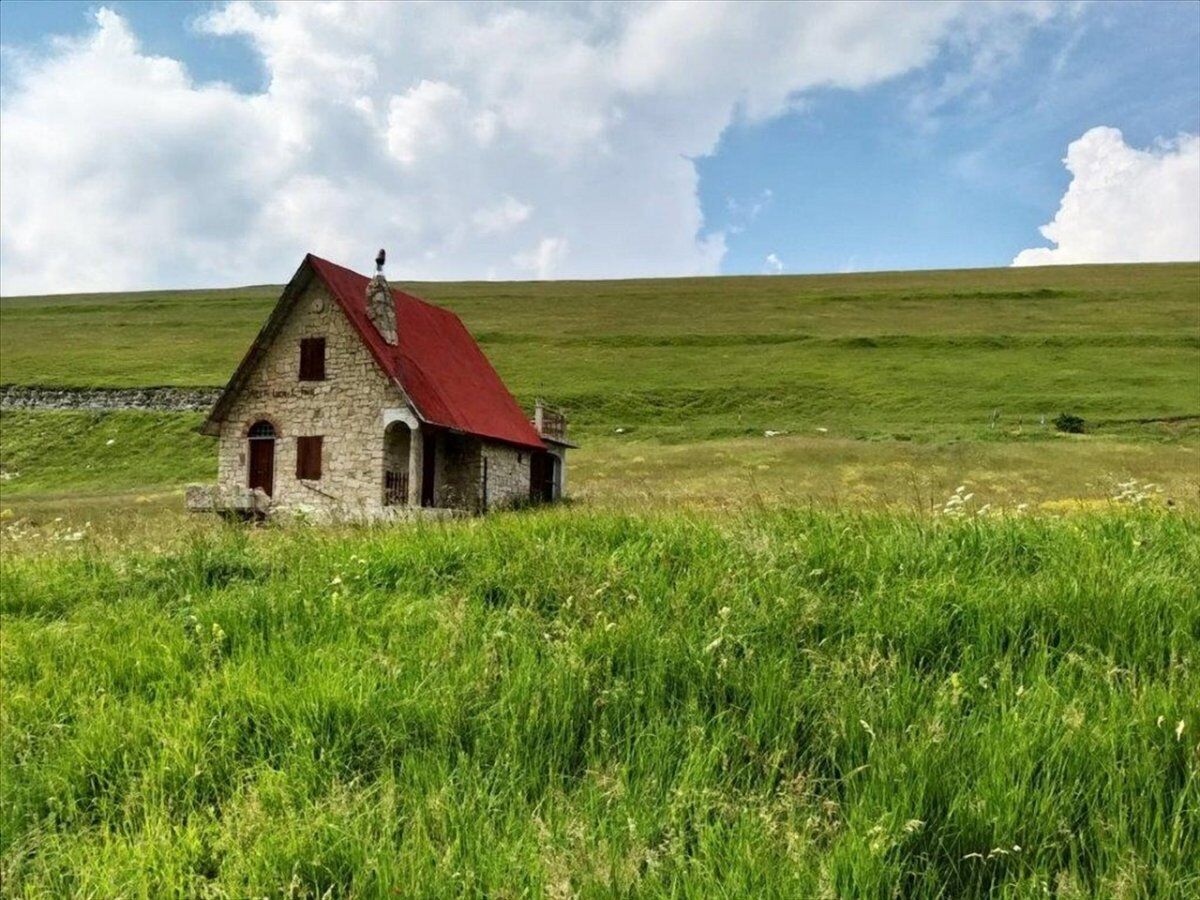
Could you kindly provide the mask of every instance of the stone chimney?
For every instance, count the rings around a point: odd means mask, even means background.
[[[376,273],[367,286],[366,295],[366,305],[368,316],[377,330],[388,344],[393,345],[398,343],[397,326],[395,312],[395,302],[389,285],[382,271],[385,258],[384,250],[380,250],[376,260]]]

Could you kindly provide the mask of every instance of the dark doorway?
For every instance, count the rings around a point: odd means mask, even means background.
[[[544,452],[534,452],[530,458],[530,501],[537,503],[546,503],[553,502],[556,498],[556,468],[558,461],[554,455]]]
[[[422,472],[421,503],[422,507],[433,507],[435,494],[436,452],[437,435],[432,432],[425,432],[423,443]]]
[[[261,488],[268,496],[273,496],[273,485],[276,433],[272,423],[265,421],[259,421],[252,425],[248,433],[250,455],[249,462],[249,489]]]

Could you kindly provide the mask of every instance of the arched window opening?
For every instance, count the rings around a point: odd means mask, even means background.
[[[248,432],[248,437],[253,440],[256,439],[274,439],[276,436],[275,428],[271,422],[265,420],[261,420],[254,423],[250,428]]]

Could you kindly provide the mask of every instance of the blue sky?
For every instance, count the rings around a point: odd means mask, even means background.
[[[1062,164],[1067,145],[1095,125],[1118,127],[1132,146],[1147,147],[1159,137],[1200,131],[1200,4],[1119,4],[1087,10],[1079,18],[1038,31],[985,96],[950,103],[926,116],[910,109],[910,97],[937,84],[947,70],[939,65],[865,92],[834,90],[811,94],[804,110],[757,127],[734,127],[725,133],[716,154],[699,164],[706,222],[720,228],[727,197],[749,198],[767,188],[773,200],[731,245],[723,266],[730,272],[756,271],[766,253],[775,252],[795,271],[836,271],[847,269],[951,268],[1006,265],[1022,248],[1041,243],[1036,228],[1051,219],[1071,177]]]
[[[102,6],[112,9],[129,22],[149,53],[173,57],[183,61],[194,78],[201,81],[226,81],[245,93],[265,88],[266,73],[249,44],[245,41],[208,35],[193,27],[194,22],[215,4],[185,0],[110,0],[101,4],[90,0],[6,0],[0,7],[0,39],[4,46],[44,53],[56,36],[84,36],[94,29],[93,12]]]
[[[530,84],[498,96],[498,62],[472,57],[444,65],[457,51],[431,36],[449,27],[418,11],[359,23],[370,12],[354,8],[345,31],[290,7],[112,0],[100,3],[6,0],[0,7],[5,124],[13,125],[0,202],[5,219],[4,290],[56,289],[64,276],[36,259],[33,238],[55,238],[54,227],[15,186],[32,171],[45,192],[69,191],[86,206],[81,227],[106,249],[100,287],[149,287],[171,278],[211,283],[227,277],[277,280],[295,260],[272,261],[301,247],[349,254],[364,240],[394,244],[414,274],[426,277],[592,277],[628,274],[810,272],[1007,265],[1026,248],[1053,247],[1037,230],[1054,219],[1073,181],[1064,161],[1068,146],[1101,126],[1122,133],[1096,132],[1079,148],[1077,167],[1094,173],[1077,187],[1086,204],[1063,218],[1061,262],[1193,255],[1191,225],[1175,222],[1145,249],[1091,234],[1108,209],[1120,209],[1126,233],[1158,227],[1159,219],[1192,217],[1191,146],[1178,138],[1200,132],[1200,3],[1063,4],[1035,14],[1016,6],[992,19],[915,7],[884,26],[866,9],[852,27],[816,18],[795,23],[797,39],[783,51],[768,45],[781,22],[751,22],[776,12],[728,7],[719,23],[694,23],[714,44],[675,42],[681,22],[617,11],[463,12],[454,26],[531,44]],[[109,96],[130,98],[103,116],[104,152],[84,143],[71,163],[41,172],[39,109],[72,78],[88,79],[88,90],[111,76]],[[246,162],[221,133],[219,105],[293,171],[258,197],[246,186]],[[156,56],[179,61],[184,80],[162,88],[180,98],[183,122],[140,90],[131,69]],[[560,96],[545,85],[569,39],[599,60]],[[260,238],[284,207],[326,219],[329,223],[276,240]],[[373,185],[383,186],[376,200],[402,210],[360,229],[351,197]],[[240,221],[256,221],[253,253],[244,235],[227,234],[235,262],[225,269],[200,255]],[[335,61],[321,79],[290,75],[289,54],[300,60],[327,41]],[[862,52],[862,65],[810,59],[808,36],[824,27],[843,58]],[[121,243],[106,235],[150,208],[144,240]],[[153,251],[153,237],[174,231],[196,256],[180,267],[178,252]],[[1117,197],[1093,161],[1140,172]],[[300,165],[295,142],[268,146],[284,122],[308,126]],[[190,133],[197,145],[222,147],[200,165],[181,147]],[[724,66],[723,87],[704,86],[695,66]],[[721,33],[765,29],[726,54]],[[161,128],[167,136],[125,158],[119,151]],[[1152,209],[1128,212],[1128,195],[1162,197]],[[868,57],[890,54],[888,28],[901,33],[895,59],[878,64]],[[309,47],[283,43],[307,27]],[[372,123],[374,138],[353,136]]]

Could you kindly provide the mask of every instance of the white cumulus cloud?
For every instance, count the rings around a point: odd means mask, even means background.
[[[388,248],[389,274],[396,279],[623,276],[714,273],[725,251],[725,233],[704,226],[694,159],[710,153],[734,119],[761,121],[791,111],[811,87],[862,89],[922,67],[953,43],[953,59],[962,60],[964,41],[981,55],[1005,34],[1022,34],[1045,13],[1036,5],[754,3],[558,4],[233,2],[207,13],[199,26],[209,34],[246,41],[266,71],[267,87],[257,94],[194,81],[180,61],[148,53],[121,15],[101,7],[88,35],[10,57],[0,109],[0,291],[5,294],[257,283],[284,280],[306,250],[366,269],[379,246]]]
[[[1143,150],[1128,146],[1118,128],[1094,127],[1070,144],[1064,162],[1073,177],[1053,221],[1039,229],[1045,238],[1057,246],[1023,249],[1012,262],[1016,266],[1088,263],[1200,260],[1200,135],[1184,135]]]
[[[563,237],[548,237],[540,240],[535,247],[530,250],[515,254],[512,259],[513,264],[521,273],[532,273],[537,280],[544,280],[552,277],[562,269],[562,265],[567,258],[570,243]]]
[[[531,207],[510,196],[505,196],[501,201],[494,205],[476,210],[472,216],[472,220],[480,234],[496,234],[510,229],[527,220],[533,211]]]
[[[784,269],[784,264],[776,254],[772,252],[765,256],[763,274],[781,274]]]

